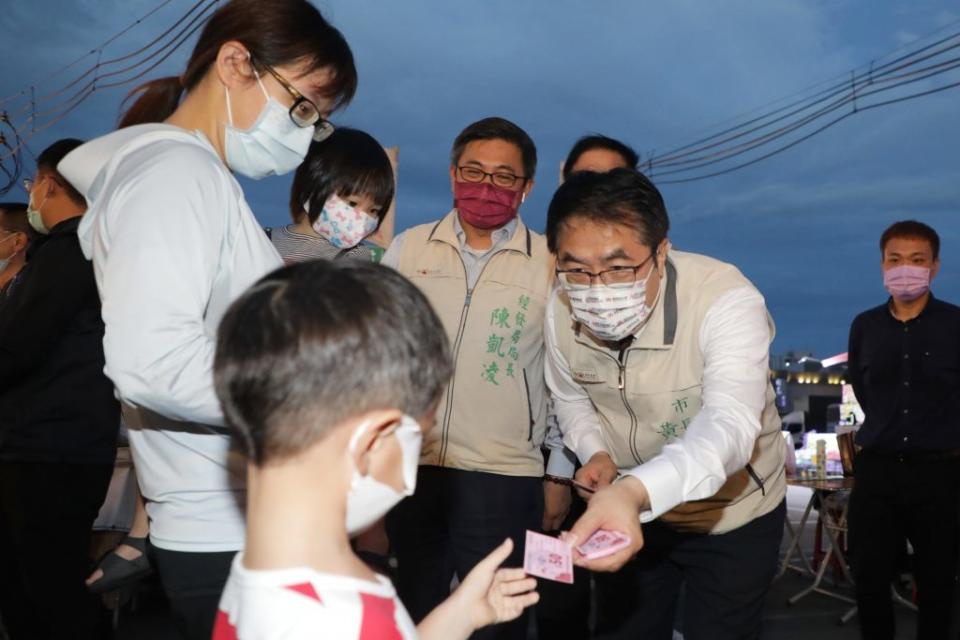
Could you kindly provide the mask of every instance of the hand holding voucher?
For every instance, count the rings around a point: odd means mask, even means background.
[[[646,490],[641,482],[632,477],[628,476],[615,484],[599,489],[593,496],[584,515],[576,522],[569,533],[562,534],[563,538],[575,546],[584,544],[599,530],[620,533],[629,539],[627,544],[614,553],[593,559],[589,559],[579,550],[574,550],[574,564],[595,571],[617,571],[643,547],[643,538],[639,517],[647,502]]]

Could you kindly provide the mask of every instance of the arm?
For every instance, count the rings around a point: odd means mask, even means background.
[[[704,359],[702,406],[682,438],[665,446],[659,455],[630,471],[629,475],[640,481],[648,496],[640,519],[648,522],[683,502],[710,497],[718,491],[730,475],[743,468],[748,462],[761,429],[760,416],[763,410],[768,382],[770,330],[767,312],[762,296],[753,287],[743,287],[729,292],[719,298],[707,312],[698,338]]]
[[[224,207],[231,197],[207,158],[164,157],[162,153],[155,156],[156,162],[140,162],[124,180],[118,180],[110,207],[108,251],[98,242],[94,249],[94,260],[102,271],[101,294],[106,331],[105,340],[106,371],[125,400],[177,420],[219,425],[224,421],[213,389],[212,366],[216,338],[203,325],[207,305],[218,270],[221,243],[225,232]]]
[[[600,422],[589,396],[580,384],[573,379],[569,365],[557,345],[554,317],[554,297],[559,294],[556,290],[548,303],[545,315],[544,335],[546,356],[545,361],[545,379],[550,392],[558,428],[562,435],[563,443],[585,464],[595,453],[606,452],[606,447],[602,435]]]
[[[849,335],[848,350],[848,374],[853,390],[858,402],[862,407],[866,407],[866,397],[863,383],[860,359],[860,351],[861,335],[860,318],[858,317],[852,323]]]
[[[592,488],[604,487],[616,478],[618,470],[607,450],[595,408],[583,387],[573,379],[569,365],[557,345],[554,318],[554,297],[560,293],[556,289],[546,309],[544,332],[546,349],[545,370],[546,383],[550,389],[557,421],[566,446],[578,456],[583,465],[576,473],[576,481]],[[578,489],[578,493],[587,501],[591,498],[591,493]]]
[[[541,528],[546,532],[559,530],[568,514],[572,503],[572,494],[571,487],[558,481],[557,479],[569,479],[573,477],[576,466],[576,456],[564,446],[552,399],[548,395],[547,414],[547,431],[544,444],[549,454],[543,486],[544,496],[544,507]]]
[[[36,256],[30,266],[29,279],[23,280],[5,305],[3,321],[0,325],[0,388],[8,388],[45,361],[56,348],[78,312],[97,297],[92,267],[83,256],[75,237],[54,237],[43,252]]]
[[[572,478],[576,464],[576,455],[563,444],[563,435],[560,429],[552,397],[549,397],[547,407],[547,430],[544,443],[549,452],[549,458],[545,474],[563,478]]]

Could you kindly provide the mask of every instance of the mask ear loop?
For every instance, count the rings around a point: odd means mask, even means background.
[[[226,98],[226,103],[228,114],[228,122],[231,127],[233,127],[233,122],[231,104],[229,93],[229,91],[226,85],[224,85],[225,94]]]
[[[48,194],[45,194],[42,202],[38,205],[33,205],[33,195],[31,191],[28,198],[28,205],[32,208],[38,213],[42,216],[41,209],[45,203],[48,198]],[[34,189],[40,184],[48,177],[44,176],[34,184]]]
[[[251,68],[264,95],[268,102],[270,100],[270,96],[266,90],[263,84],[259,74],[253,66],[250,54],[248,52],[248,60],[251,64]],[[231,103],[228,87],[224,85],[228,115],[228,122],[231,127],[235,126],[233,123]]]

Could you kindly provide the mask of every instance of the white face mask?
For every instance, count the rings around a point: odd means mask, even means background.
[[[49,234],[49,231],[44,224],[39,208],[42,207],[46,200],[46,195],[40,204],[35,207],[33,203],[32,189],[28,199],[27,213],[28,222],[35,231],[40,234],[45,235]],[[42,178],[34,184],[34,189],[42,182]]]
[[[325,238],[337,248],[344,249],[355,247],[364,239],[375,231],[379,223],[377,218],[351,205],[335,194],[328,198],[320,214],[312,226],[317,233]]]
[[[381,518],[405,497],[414,494],[422,440],[422,432],[418,423],[411,417],[405,415],[392,433],[379,436],[383,438],[396,437],[401,447],[404,485],[404,491],[399,491],[368,474],[362,476],[354,462],[350,489],[347,496],[346,517],[346,526],[348,534],[352,536],[361,532]],[[357,444],[360,438],[370,427],[370,423],[362,423],[351,438],[347,452],[353,462]]]
[[[4,272],[18,252],[15,251],[5,258],[0,258],[0,273]],[[9,241],[13,239],[16,235],[15,233],[11,233],[6,237],[0,240],[0,245],[2,245]]]
[[[573,314],[576,320],[585,326],[599,339],[612,342],[619,341],[631,335],[647,321],[654,305],[646,304],[647,284],[656,269],[651,269],[646,278],[627,285],[608,285],[602,284],[587,286],[571,285],[562,281],[564,289],[573,309]]]
[[[272,175],[286,174],[299,166],[305,157],[312,140],[314,127],[299,127],[290,119],[289,110],[268,94],[257,74],[258,83],[267,101],[254,124],[244,132],[234,128],[229,93],[225,86],[229,122],[225,127],[225,157],[227,165],[234,171],[253,179],[259,179]]]

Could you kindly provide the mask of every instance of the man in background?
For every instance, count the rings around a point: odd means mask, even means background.
[[[76,230],[86,207],[85,199],[55,169],[60,160],[82,142],[62,139],[39,154],[37,174],[30,185],[29,222],[34,230],[48,237],[32,254],[11,293],[0,304],[0,577],[0,614],[11,640],[95,638],[99,620],[97,601],[83,583],[91,568],[88,553],[91,528],[107,492],[113,469],[119,423],[119,406],[104,370],[103,340],[104,330],[92,264],[82,256]]]

